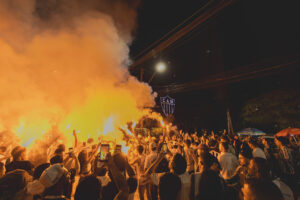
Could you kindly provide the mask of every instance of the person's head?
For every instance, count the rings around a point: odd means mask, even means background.
[[[186,141],[185,139],[185,143],[187,146],[188,147],[192,146],[191,145],[191,140],[187,139]]]
[[[11,154],[13,158],[14,161],[26,160],[26,150],[25,148],[20,146],[16,146],[12,151]]]
[[[283,197],[281,192],[277,186],[271,181],[270,180],[254,179],[247,179],[242,189],[243,197],[244,195],[244,200],[283,200]]]
[[[54,153],[54,155],[63,156],[64,150],[63,148],[62,150],[62,146],[61,148],[57,148]]]
[[[87,162],[88,158],[88,154],[87,150],[82,150],[78,155],[78,159],[81,165],[86,162]]]
[[[254,149],[259,146],[258,145],[257,139],[256,139],[252,137],[251,137],[248,143],[250,148]]]
[[[248,172],[249,176],[258,179],[271,180],[271,172],[268,164],[266,160],[262,158],[256,157],[252,159],[251,160],[249,165]]]
[[[245,166],[247,166],[252,158],[252,152],[248,150],[244,150],[240,152],[239,155],[239,161],[240,165]]]
[[[59,164],[58,163],[60,164],[63,163],[63,157],[60,155],[56,155],[54,156],[50,159],[50,163],[51,165],[55,164]]]
[[[139,155],[142,155],[144,151],[144,147],[142,145],[138,145],[137,147],[137,151]]]
[[[200,177],[198,189],[198,194],[197,199],[210,200],[218,200],[222,199],[223,195],[223,190],[222,183],[220,177],[218,173],[212,170],[207,170],[203,172],[202,172]]]
[[[49,167],[50,167],[50,163],[45,163],[43,164],[42,164],[36,167],[33,173],[33,178],[34,180],[39,179],[41,175],[44,171],[45,170]]]
[[[198,155],[204,154],[209,152],[209,151],[208,147],[204,144],[200,144],[198,148]]]
[[[153,143],[150,143],[149,150],[150,148],[151,152],[155,152],[157,149],[157,144],[155,142],[151,142]]]
[[[172,173],[166,173],[160,177],[160,179],[158,189],[160,200],[176,200],[179,192],[181,188],[181,182],[180,178],[176,175]]]
[[[59,149],[63,152],[64,152],[66,148],[65,145],[66,144],[59,144],[57,148],[58,149]]]
[[[101,194],[102,188],[100,180],[95,177],[90,175],[83,178],[79,183],[76,189],[75,193],[74,200],[87,200],[85,199],[92,200],[100,200],[101,198]]]
[[[228,142],[222,142],[219,144],[219,148],[220,152],[228,152],[229,146]]]
[[[185,171],[186,173],[187,163],[185,159],[182,155],[178,154],[175,154],[172,159],[170,163],[168,164],[170,164],[169,169],[170,167],[171,171],[178,175],[180,175],[184,173]]]
[[[200,172],[204,172],[202,171],[209,169],[207,162],[207,152],[206,154],[202,153],[203,154],[200,154],[198,161],[199,168]]]
[[[288,144],[288,139],[284,137],[275,137],[275,142],[276,146],[280,147],[285,146]]]

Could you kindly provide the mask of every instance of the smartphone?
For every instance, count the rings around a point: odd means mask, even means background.
[[[167,154],[168,150],[167,143],[163,143],[162,148],[163,153],[166,154]]]
[[[101,144],[100,149],[100,161],[107,161],[107,155],[109,152],[109,144]]]
[[[115,148],[114,153],[118,153],[121,152],[122,146],[123,145],[116,145]]]

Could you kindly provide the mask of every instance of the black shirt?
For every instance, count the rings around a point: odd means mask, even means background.
[[[33,165],[30,161],[12,161],[12,162],[6,165],[6,172],[8,172],[18,169],[22,169],[26,171],[30,174],[32,174],[34,166]]]

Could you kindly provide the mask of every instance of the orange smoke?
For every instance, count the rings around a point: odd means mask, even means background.
[[[109,12],[91,11],[83,13],[77,18],[72,15],[72,23],[65,21],[66,25],[62,26],[63,22],[59,15],[51,18],[51,23],[43,22],[33,14],[35,10],[35,1],[26,1],[12,0],[11,4],[0,2],[0,131],[12,131],[20,140],[20,144],[33,147],[38,139],[48,140],[52,132],[60,136],[55,138],[66,138],[68,145],[72,143],[72,130],[77,129],[79,140],[85,140],[89,137],[97,138],[101,135],[111,138],[115,138],[120,141],[120,134],[117,130],[119,126],[125,125],[129,121],[137,121],[146,111],[142,108],[153,106],[155,96],[148,85],[140,82],[134,77],[130,75],[125,64],[129,62],[128,55],[129,49],[127,45],[129,32],[125,29],[120,31],[116,17],[108,16]],[[56,20],[60,21],[60,26],[52,26]],[[125,36],[120,34],[126,32]],[[131,21],[135,19],[127,19]]]

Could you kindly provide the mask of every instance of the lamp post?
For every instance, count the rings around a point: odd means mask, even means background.
[[[164,62],[160,62],[156,64],[154,73],[152,75],[148,82],[150,84],[154,77],[157,73],[162,73],[166,71],[166,67],[167,68],[165,63]]]

